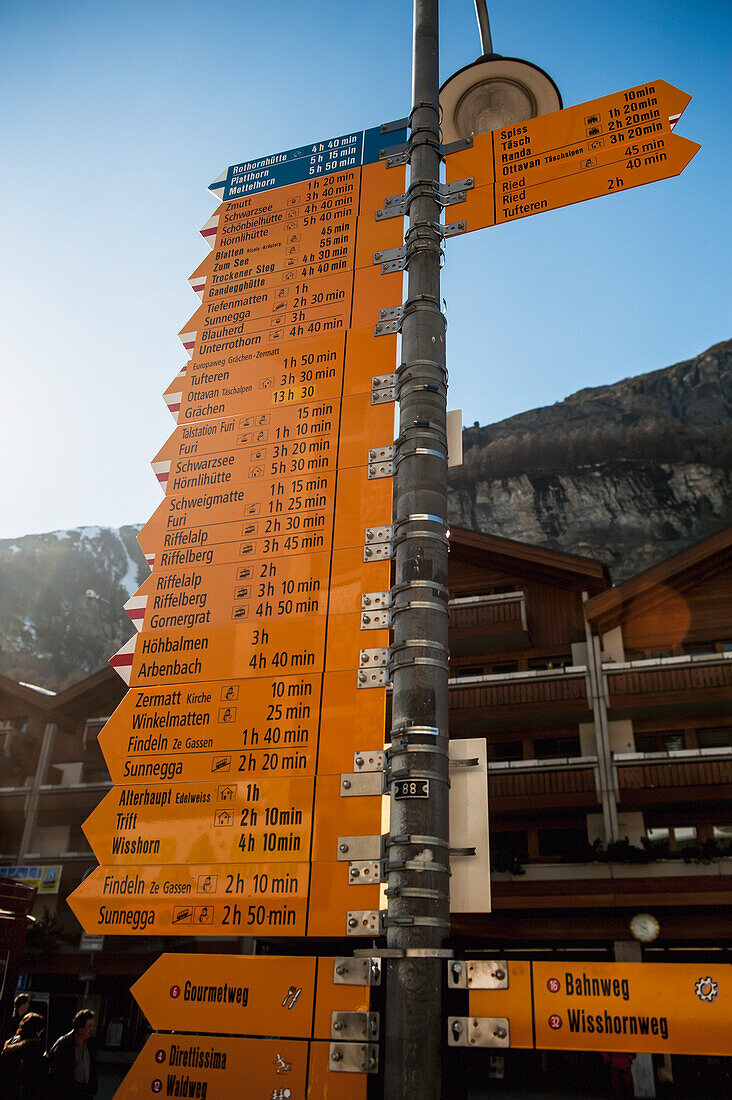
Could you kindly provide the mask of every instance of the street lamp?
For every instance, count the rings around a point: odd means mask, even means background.
[[[440,88],[441,127],[444,145],[501,127],[522,122],[563,108],[561,95],[552,78],[541,68],[526,60],[504,57],[494,52],[485,0],[475,0],[483,56],[451,76]]]

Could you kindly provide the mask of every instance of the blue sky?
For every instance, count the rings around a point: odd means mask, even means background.
[[[161,495],[148,463],[174,427],[160,395],[184,362],[177,334],[197,306],[186,280],[207,251],[197,231],[216,206],[206,186],[228,164],[406,115],[410,107],[411,2],[229,2],[106,0],[0,0],[0,136],[5,278],[0,311],[3,339],[1,538],[80,525],[145,522]],[[568,106],[662,77],[694,96],[676,131],[703,146],[681,177],[450,240],[442,279],[447,309],[451,408],[463,408],[463,423],[488,423],[578,391],[681,361],[730,336],[729,66],[731,7],[722,0],[614,0],[493,0],[490,9],[495,51],[526,58],[552,74]],[[480,54],[472,0],[442,0],[442,79]]]

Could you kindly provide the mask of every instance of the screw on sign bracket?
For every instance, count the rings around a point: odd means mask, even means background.
[[[376,1012],[361,1012],[335,1011],[331,1014],[331,1039],[355,1041],[363,1040],[372,1041],[378,1040],[380,1028],[380,1014]]]
[[[470,1017],[448,1017],[448,1046],[506,1048],[510,1047],[510,1030],[508,1018]]]
[[[334,968],[333,985],[339,985],[381,986],[381,960],[377,957],[336,957],[334,961]]]
[[[369,1043],[330,1043],[329,1052],[329,1068],[331,1072],[370,1073],[377,1073],[379,1068],[379,1050],[378,1045]]]
[[[381,935],[384,930],[384,911],[378,910],[349,910],[346,915],[346,935],[350,937],[373,937]]]
[[[476,989],[509,989],[509,972],[507,960],[450,960],[447,964],[447,979],[449,988]]]

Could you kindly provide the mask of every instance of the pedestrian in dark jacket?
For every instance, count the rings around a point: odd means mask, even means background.
[[[97,1078],[94,1049],[90,1041],[94,1024],[94,1013],[88,1009],[77,1012],[72,1023],[72,1030],[59,1038],[53,1045],[47,1055],[51,1088],[51,1096],[60,1100],[89,1100],[97,1094]]]
[[[13,1004],[13,1011],[5,1032],[3,1038],[8,1039],[15,1037],[19,1025],[23,1017],[30,1011],[31,1003],[31,998],[29,993],[25,992],[20,992],[15,996]]]
[[[44,1050],[42,1038],[45,1022],[42,1016],[36,1013],[27,1013],[20,1022],[15,1035],[6,1042],[0,1055],[0,1074],[2,1078],[2,1094],[13,1100],[38,1100],[47,1092],[47,1067],[44,1057]]]

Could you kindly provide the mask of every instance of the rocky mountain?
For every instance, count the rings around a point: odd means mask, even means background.
[[[125,526],[117,530],[99,527],[87,527],[0,541],[0,672],[16,680],[58,690],[98,670],[134,631],[122,606],[150,572],[136,540],[139,527]]]
[[[606,386],[585,389],[549,407],[532,410],[492,425],[463,430],[464,465],[451,471],[450,523],[517,540],[600,559],[608,564],[614,581],[621,581],[732,523],[732,341],[716,345],[692,360]],[[129,526],[115,530],[96,526],[0,541],[0,674],[57,690],[99,669],[134,631],[121,606],[149,572],[136,540],[139,527]]]
[[[590,556],[606,562],[616,583],[732,524],[732,340],[714,346],[692,360],[606,386],[585,389],[552,406],[532,410],[490,426],[475,425],[463,431],[464,464],[451,472],[450,520],[454,524],[558,550]]]

